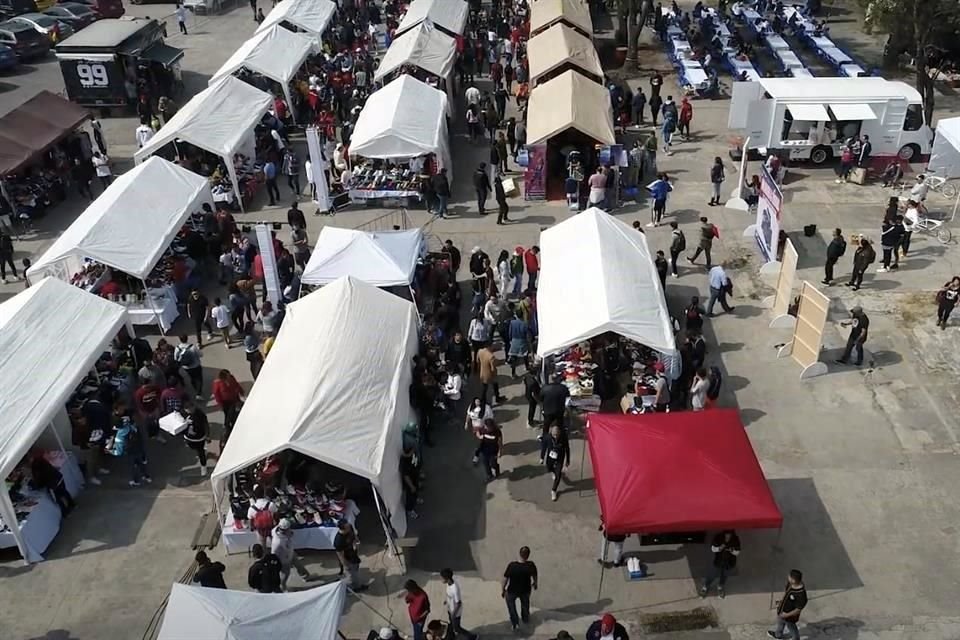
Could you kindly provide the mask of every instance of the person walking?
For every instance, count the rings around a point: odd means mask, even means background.
[[[539,255],[540,249],[537,245],[533,245],[524,252],[524,261],[526,270],[528,277],[528,282],[527,291],[536,291],[536,285],[540,267]]]
[[[341,519],[338,524],[338,531],[334,539],[334,548],[345,573],[351,589],[355,592],[365,591],[368,587],[360,581],[359,573],[361,561],[358,551],[359,547],[359,540],[352,524],[345,519]]]
[[[597,563],[605,567],[620,567],[624,565],[623,558],[623,549],[625,540],[628,536],[625,534],[614,534],[607,531],[602,518],[598,529],[601,533],[601,541],[600,552]],[[607,555],[608,546],[612,551],[613,559],[609,564],[607,560]]]
[[[666,280],[669,270],[669,266],[664,253],[662,250],[657,250],[654,262],[664,293],[666,286]]]
[[[500,389],[497,379],[497,366],[496,357],[493,351],[490,347],[488,341],[485,341],[479,348],[476,353],[476,359],[479,372],[479,378],[481,383],[480,394],[481,400],[485,403],[487,400],[488,389],[492,386],[492,392],[491,404],[495,406],[506,401],[506,398],[500,394]]]
[[[188,426],[184,434],[184,440],[188,447],[196,453],[200,467],[200,474],[203,478],[208,473],[208,461],[206,447],[209,440],[209,422],[205,412],[192,401],[188,401],[184,408],[186,413]]]
[[[954,276],[950,281],[945,284],[939,291],[936,298],[938,304],[937,321],[937,325],[944,331],[949,318],[960,297],[960,277]]]
[[[639,126],[644,124],[644,110],[647,100],[646,96],[641,88],[638,88],[631,101],[632,121],[635,126]]]
[[[707,401],[707,392],[710,384],[708,370],[701,366],[696,372],[690,390],[691,406],[693,411],[704,411]]]
[[[451,194],[449,180],[447,176],[447,170],[444,166],[438,173],[430,178],[434,194],[437,200],[437,210],[434,214],[438,217],[443,218],[447,218],[447,205]]]
[[[182,3],[177,3],[174,11],[181,34],[188,35],[186,24],[187,16],[187,10]]]
[[[203,378],[201,358],[201,354],[198,346],[189,342],[189,338],[186,334],[180,335],[180,341],[174,350],[173,358],[176,363],[185,370],[189,378],[194,391],[195,398],[198,400],[202,399],[203,389]]]
[[[491,481],[499,477],[501,471],[499,463],[502,447],[502,432],[500,428],[492,418],[484,419],[483,426],[477,436],[479,442],[478,449],[480,456],[484,463],[487,481]]]
[[[653,127],[657,127],[658,119],[663,102],[658,89],[657,93],[652,93],[648,101],[648,104],[650,109]]]
[[[839,364],[849,364],[849,360],[854,351],[856,352],[856,359],[854,363],[857,366],[861,366],[863,361],[863,345],[868,337],[868,332],[870,321],[868,316],[864,312],[859,305],[852,308],[850,312],[851,319],[841,322],[841,326],[846,327],[851,327],[845,349],[841,357],[834,361]]]
[[[485,206],[486,200],[488,195],[491,191],[491,186],[486,163],[481,163],[473,175],[473,183],[476,193],[478,208],[480,215],[486,215]]]
[[[280,197],[279,190],[277,184],[277,168],[276,164],[272,159],[268,159],[264,164],[262,170],[267,190],[269,201],[268,206],[275,206]]]
[[[694,265],[696,260],[702,252],[705,256],[707,269],[710,269],[712,262],[711,257],[712,241],[719,235],[716,226],[709,222],[707,217],[700,217],[700,242],[693,256],[688,256],[687,260]]]
[[[501,225],[509,222],[508,214],[509,208],[507,197],[503,184],[503,175],[502,173],[494,179],[494,192],[496,201],[498,205],[498,214],[496,224]]]
[[[226,569],[224,564],[220,562],[212,562],[207,555],[205,551],[200,550],[195,553],[195,560],[197,564],[197,569],[192,578],[192,582],[199,583],[201,587],[227,589],[223,575]]]
[[[901,216],[897,216],[892,219],[887,218],[883,221],[881,229],[881,245],[883,257],[882,265],[877,269],[877,273],[884,273],[891,270],[891,260],[901,243],[904,229]],[[900,219],[899,225],[898,218]]]
[[[685,142],[690,139],[690,124],[692,120],[693,112],[693,107],[688,97],[683,97],[681,103],[679,113],[678,130]]]
[[[547,469],[552,474],[551,500],[555,502],[558,498],[558,489],[565,469],[569,468],[570,460],[570,452],[569,441],[564,429],[555,424],[550,429],[545,442],[545,454],[544,458]]]
[[[855,160],[853,150],[849,143],[843,145],[841,151],[839,176],[835,181],[836,184],[846,183],[853,168]]]
[[[721,265],[716,265],[711,268],[709,274],[709,280],[710,294],[707,306],[707,317],[713,317],[713,311],[715,303],[719,300],[722,307],[727,314],[731,312],[736,308],[729,305],[727,301],[727,295],[732,289],[732,285],[730,279]]]
[[[538,575],[537,568],[534,562],[530,561],[530,549],[526,545],[519,549],[519,560],[510,562],[504,571],[502,583],[502,596],[505,601],[511,625],[514,631],[518,630],[521,622],[525,624],[529,622],[530,599],[532,594],[538,587]],[[517,605],[518,600],[520,605],[520,610],[518,616]]]
[[[711,168],[710,173],[710,177],[712,189],[712,195],[708,206],[715,206],[720,205],[721,191],[722,184],[725,179],[725,170],[721,157],[715,157],[714,163]]]
[[[222,337],[226,348],[230,350],[231,342],[230,330],[232,323],[232,316],[230,308],[218,298],[215,298],[213,307],[210,312],[216,326]]]
[[[0,230],[0,276],[4,283],[8,283],[6,271],[7,265],[11,268],[14,279],[18,281],[19,277],[14,261],[14,248],[12,238],[6,230]]]
[[[306,582],[314,581],[314,576],[307,570],[302,560],[297,554],[294,547],[292,524],[288,518],[282,518],[273,531],[271,545],[271,550],[281,563],[281,588],[285,593],[291,571],[295,568],[302,579]]]
[[[226,369],[221,369],[216,380],[213,381],[212,392],[213,398],[222,411],[224,416],[223,426],[224,430],[222,443],[226,443],[246,396],[242,388],[234,376]]]
[[[527,417],[527,428],[532,429],[536,428],[535,422],[536,412],[541,399],[542,386],[538,374],[532,367],[528,366],[523,379],[524,387],[524,396],[528,404]]]
[[[806,606],[808,599],[803,580],[803,575],[801,571],[794,569],[789,572],[784,594],[777,606],[777,615],[775,629],[766,631],[768,636],[776,640],[782,640],[784,630],[788,631],[792,640],[800,640],[800,635],[797,625],[802,611]]]
[[[251,546],[251,554],[256,561],[248,568],[248,586],[259,593],[282,593],[281,584],[281,564],[278,558],[272,553],[266,552],[263,545],[258,543]]]
[[[192,322],[194,327],[197,340],[197,346],[201,349],[203,345],[202,340],[201,329],[206,327],[207,339],[212,341],[213,335],[212,326],[210,320],[210,305],[208,299],[200,293],[197,289],[192,289],[186,303],[187,316]]]
[[[827,255],[824,270],[825,276],[821,283],[830,286],[833,284],[834,276],[834,267],[840,258],[844,255],[846,248],[846,242],[843,236],[842,230],[839,228],[834,229],[833,237],[827,248]]]
[[[725,530],[714,537],[711,544],[711,551],[714,557],[712,567],[699,591],[700,598],[705,598],[708,594],[712,584],[717,581],[718,595],[721,599],[725,597],[725,586],[728,575],[736,566],[737,558],[741,550],[739,538],[733,530]]]
[[[870,242],[865,238],[861,238],[859,246],[855,252],[853,259],[853,268],[850,280],[846,285],[853,288],[854,291],[859,290],[862,284],[863,277],[870,264],[874,262],[876,258],[876,254]]]
[[[449,624],[449,633],[452,640],[461,635],[465,636],[469,640],[477,640],[478,635],[467,630],[462,627],[463,605],[461,587],[455,579],[452,569],[445,568],[440,571],[440,575],[445,587],[445,607],[447,611]]]
[[[95,150],[91,161],[102,188],[104,191],[111,183],[113,178],[110,163],[110,158],[104,153]]]
[[[649,188],[649,191],[653,199],[653,207],[651,213],[651,221],[646,225],[649,227],[655,227],[659,226],[665,213],[666,205],[669,194],[673,189],[668,176],[666,173],[659,173],[657,178]]]
[[[404,592],[402,595],[407,605],[408,614],[412,625],[413,636],[413,640],[424,640],[424,629],[431,610],[430,601],[428,595],[415,580],[409,579],[404,583]]]
[[[686,241],[685,236],[682,231],[678,229],[678,223],[672,220],[669,224],[671,230],[670,263],[671,274],[674,278],[678,278],[678,272],[677,261],[682,252],[686,249]]]
[[[289,145],[285,149],[282,164],[282,172],[287,178],[287,185],[296,196],[300,196],[301,192],[299,177],[300,169],[300,160],[293,148]]]

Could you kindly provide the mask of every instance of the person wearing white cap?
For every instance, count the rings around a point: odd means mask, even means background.
[[[282,591],[287,591],[287,584],[292,568],[296,568],[298,573],[304,581],[308,582],[314,579],[305,566],[301,558],[297,555],[294,547],[292,526],[290,520],[286,518],[282,518],[274,529],[271,542],[271,551],[281,562],[281,587]]]

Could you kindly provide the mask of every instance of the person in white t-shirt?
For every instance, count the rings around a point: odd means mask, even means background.
[[[142,122],[137,128],[135,132],[135,136],[138,148],[141,148],[153,137],[154,133],[153,129],[147,124]]]
[[[442,390],[448,409],[452,407],[452,403],[459,401],[461,399],[462,387],[462,377],[455,364],[449,362],[446,368],[447,376]]]
[[[211,316],[215,321],[217,330],[221,333],[226,348],[230,350],[231,342],[230,330],[231,324],[231,315],[229,307],[219,298],[215,298],[214,302],[214,306],[211,311]]]
[[[455,581],[452,570],[448,568],[443,568],[440,573],[442,579],[445,585],[445,604],[448,616],[450,636],[454,639],[461,635],[465,636],[469,640],[477,640],[478,635],[467,630],[461,626],[461,622],[463,611],[463,605],[461,591],[459,584]]]
[[[100,181],[103,189],[106,189],[112,181],[112,172],[110,166],[110,158],[96,150],[91,161],[95,169],[96,174]]]

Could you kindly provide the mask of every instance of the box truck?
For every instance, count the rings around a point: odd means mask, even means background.
[[[875,77],[853,78],[762,78],[756,82],[734,82],[728,122],[729,129],[742,130],[749,141],[747,152],[765,155],[773,151],[792,160],[808,160],[818,165],[839,157],[843,142],[853,136],[869,135],[873,156],[897,156],[905,162],[915,161],[930,153],[932,134],[930,127],[924,122],[921,95],[906,83]]]

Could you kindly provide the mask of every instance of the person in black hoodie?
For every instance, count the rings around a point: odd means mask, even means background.
[[[840,258],[844,255],[846,248],[846,243],[840,228],[835,228],[833,237],[827,248],[827,256],[824,268],[825,276],[821,283],[829,286],[833,284],[834,276],[834,267]]]
[[[281,584],[281,564],[279,558],[272,553],[266,553],[262,545],[254,544],[251,549],[251,553],[255,560],[248,570],[248,586],[260,593],[282,593]]]
[[[736,566],[737,558],[741,550],[739,538],[733,530],[725,530],[714,537],[711,544],[711,551],[714,555],[712,568],[699,591],[700,598],[706,597],[713,582],[718,581],[718,596],[723,599],[725,595],[725,585],[729,572]]]
[[[220,562],[212,562],[204,551],[201,550],[196,553],[195,557],[198,567],[196,572],[193,577],[192,581],[204,587],[213,588],[226,589],[223,574],[226,568],[224,564]]]
[[[564,429],[557,425],[553,425],[550,429],[544,443],[545,454],[544,458],[547,469],[554,476],[551,491],[551,500],[555,502],[558,498],[558,489],[564,470],[569,466],[570,458],[569,441]]]
[[[541,399],[541,395],[542,387],[538,376],[534,368],[529,365],[523,378],[524,388],[524,396],[528,403],[527,422],[527,428],[531,429],[535,428],[535,421],[536,411]]]
[[[477,197],[478,208],[481,215],[486,215],[485,208],[486,199],[491,190],[491,185],[489,177],[486,170],[486,163],[481,163],[473,175],[473,182]]]
[[[41,455],[36,455],[31,462],[31,484],[35,489],[48,492],[60,508],[62,516],[66,516],[75,506],[75,501],[66,488],[62,473]]]
[[[891,260],[894,252],[900,244],[902,238],[903,230],[902,220],[898,226],[896,219],[893,220],[885,219],[882,224],[881,233],[881,245],[883,257],[882,266],[877,269],[877,273],[883,273],[891,270]]]
[[[466,378],[469,374],[471,370],[471,351],[470,346],[463,336],[462,331],[456,330],[450,343],[448,344],[445,355],[446,361],[455,365],[460,373]]]
[[[501,225],[509,221],[508,216],[509,208],[506,194],[502,182],[502,177],[498,176],[494,182],[494,188],[495,198],[498,204],[498,211],[497,224]]]

